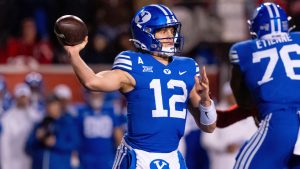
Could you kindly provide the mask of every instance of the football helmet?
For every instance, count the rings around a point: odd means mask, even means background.
[[[250,33],[258,38],[259,38],[267,34],[276,34],[285,33],[289,32],[288,19],[288,17],[286,13],[280,6],[273,3],[264,3],[259,6],[254,12],[252,19],[248,20],[248,22],[250,26]]]
[[[183,43],[183,38],[181,35],[181,23],[177,19],[174,13],[167,7],[163,5],[158,4],[149,5],[145,6],[137,12],[134,16],[131,22],[131,28],[133,39],[129,40],[134,42],[135,48],[152,53],[157,53],[161,55],[167,56],[171,56],[182,51]],[[158,39],[155,36],[156,31],[167,27],[173,27],[175,31],[173,37],[163,38]],[[164,39],[173,39],[174,46],[166,48],[160,41]]]
[[[43,78],[41,74],[37,72],[29,72],[31,73],[27,74],[24,80],[24,81],[29,87],[37,89],[41,90],[40,89],[42,88],[43,84]]]

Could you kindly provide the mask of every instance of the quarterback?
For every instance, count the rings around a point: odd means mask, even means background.
[[[84,86],[91,90],[108,92],[118,90],[126,96],[128,111],[128,131],[117,151],[113,168],[129,169],[182,169],[186,168],[185,163],[182,156],[178,150],[178,143],[183,134],[187,112],[191,112],[198,126],[205,132],[213,132],[216,126],[216,120],[217,116],[214,104],[209,95],[209,82],[204,68],[200,71],[197,63],[191,58],[175,56],[182,50],[183,44],[183,39],[181,35],[181,25],[172,11],[165,6],[157,4],[145,6],[136,13],[131,22],[132,40],[136,48],[136,51],[125,51],[117,55],[113,64],[112,70],[103,71],[96,74],[86,65],[80,57],[79,53],[85,46],[87,42],[87,38],[83,43],[75,46],[65,46],[65,49],[70,57],[71,63],[76,74]]]

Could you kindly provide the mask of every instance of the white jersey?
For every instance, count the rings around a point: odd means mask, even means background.
[[[40,114],[35,110],[31,108],[26,108],[22,109],[15,107],[13,107],[6,112],[2,119],[2,126],[3,130],[1,136],[0,146],[1,160],[1,169],[31,169],[31,162],[30,157],[26,155],[25,150],[25,146],[29,135],[34,126],[35,122],[39,121],[41,118]]]
[[[203,133],[202,141],[203,145],[208,151],[208,152],[210,159],[211,165],[211,169],[232,169],[234,165],[236,156],[240,147],[241,146],[250,138],[257,129],[257,128],[254,123],[254,120],[250,117],[246,119],[238,122],[225,128],[216,128],[214,132],[215,133]],[[236,150],[236,151],[231,153],[227,152],[227,148],[229,145],[233,145],[234,144],[238,146]]]

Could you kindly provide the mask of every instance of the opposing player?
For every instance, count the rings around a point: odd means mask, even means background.
[[[300,51],[300,33],[289,33],[288,18],[284,10],[276,4],[270,3],[262,3],[256,10],[252,19],[249,21],[251,33],[257,37],[256,39],[240,42],[234,45],[230,51],[230,60],[233,65],[232,74],[231,85],[239,106],[245,110],[250,110],[253,106],[250,100],[251,97],[259,111],[258,115],[261,122],[258,130],[249,141],[241,150],[237,158],[234,169],[263,169],[267,168],[278,169],[287,168],[289,160],[293,153],[297,138],[299,126],[300,94],[295,92],[300,84],[300,73],[299,75],[300,61],[299,57]],[[248,111],[254,113],[256,111]]]
[[[183,57],[173,56],[182,50],[183,40],[180,33],[181,25],[172,11],[164,5],[148,5],[139,10],[132,19],[131,26],[133,41],[137,51],[125,51],[120,53],[115,59],[112,70],[103,71],[96,74],[84,63],[80,57],[79,52],[87,44],[87,38],[83,43],[76,46],[64,46],[69,55],[74,70],[83,85],[91,90],[102,91],[106,92],[118,90],[124,94],[127,100],[128,114],[128,131],[117,151],[113,168],[120,168],[124,169],[131,168],[170,168],[175,169],[186,168],[183,158],[177,149],[180,138],[183,135],[186,115],[188,109],[192,114],[196,122],[201,129],[206,132],[212,132],[216,126],[216,113],[214,104],[209,95],[209,83],[204,67],[199,78],[199,67],[193,59]]]

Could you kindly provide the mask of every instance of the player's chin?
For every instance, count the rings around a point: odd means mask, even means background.
[[[172,42],[166,42],[162,43],[162,48],[166,48],[166,49],[170,48],[174,48],[174,45],[176,45]]]
[[[174,53],[168,52],[162,52],[158,53],[158,56],[164,58],[168,58],[174,56]]]

